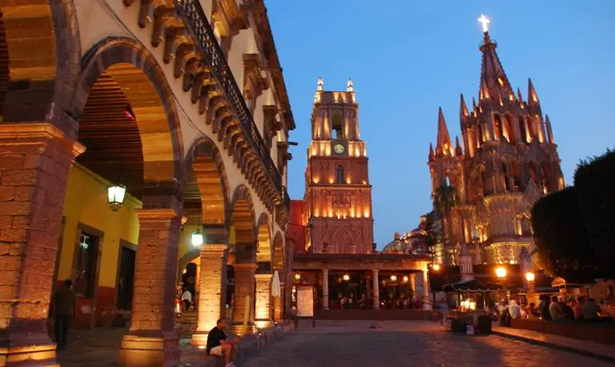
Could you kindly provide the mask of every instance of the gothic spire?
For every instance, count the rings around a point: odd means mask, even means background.
[[[438,116],[438,128],[437,137],[436,154],[453,155],[453,149],[450,137],[447,126],[441,107],[440,106]]]
[[[548,115],[546,115],[546,119],[545,123],[547,132],[548,140],[548,142],[554,144],[555,142],[553,135],[551,123]]]
[[[469,112],[464,98],[463,94],[460,94],[460,115],[462,118],[465,117],[469,116]]]
[[[479,95],[480,99],[479,103],[485,103],[492,100],[496,104],[509,100],[511,95],[514,96],[514,93],[502,65],[496,52],[497,43],[492,41],[487,28],[488,20],[483,16],[479,19],[483,24],[483,28],[484,34],[483,43],[480,47],[482,54],[482,59]]]
[[[463,156],[463,151],[460,144],[458,135],[457,137],[456,135],[455,148],[455,155],[458,156]]]
[[[429,152],[429,162],[431,162],[435,161],[435,157],[433,145],[434,144],[430,143]]]

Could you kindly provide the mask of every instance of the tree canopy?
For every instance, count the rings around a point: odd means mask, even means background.
[[[615,181],[615,151],[607,150],[606,154],[581,161],[574,175],[574,186],[548,195],[537,201],[533,207],[531,220],[539,259],[548,274],[555,276],[559,276],[571,282],[582,282],[597,278],[615,278],[615,269],[612,265],[615,260],[615,195],[612,188]]]
[[[615,161],[615,150],[607,150],[606,154],[581,161],[574,174],[574,185],[577,191],[580,206],[589,237],[589,243],[599,257],[615,262]]]
[[[588,243],[588,235],[584,225],[584,221],[578,201],[575,187],[570,187],[561,191],[553,193],[542,198],[536,202],[532,209],[531,221],[534,232],[534,240],[538,250],[539,259],[545,270],[550,276],[563,278],[569,281],[583,282],[592,280],[596,268],[594,252]]]

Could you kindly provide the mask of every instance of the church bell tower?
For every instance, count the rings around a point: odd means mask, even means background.
[[[358,117],[358,108],[352,80],[348,80],[346,91],[325,91],[323,79],[319,79],[311,119],[312,140],[307,152],[308,162],[306,172],[306,192],[305,197],[308,228],[306,242],[313,253],[354,254],[373,252],[373,226],[371,190],[368,174],[368,162],[365,143],[360,140]]]

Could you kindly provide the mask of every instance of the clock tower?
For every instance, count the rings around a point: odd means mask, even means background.
[[[306,177],[305,211],[303,221],[308,223],[306,245],[313,253],[362,254],[373,252],[373,226],[371,190],[368,174],[368,162],[365,143],[360,140],[358,117],[358,107],[352,81],[348,80],[346,91],[325,91],[323,79],[319,79],[311,119],[312,140],[307,152],[308,158]]]

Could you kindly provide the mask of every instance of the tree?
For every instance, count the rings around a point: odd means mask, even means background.
[[[589,244],[588,235],[583,216],[578,200],[576,188],[570,187],[561,191],[550,194],[538,200],[532,208],[531,221],[534,233],[534,241],[536,245],[539,259],[548,275],[555,277],[562,277],[568,282],[590,282],[600,274],[595,253]]]
[[[574,174],[574,185],[577,191],[580,206],[589,236],[589,243],[599,258],[612,264],[615,260],[615,192],[614,188],[615,182],[615,150],[607,149],[606,153],[600,156],[594,157],[581,161]]]
[[[455,187],[450,185],[442,185],[437,187],[432,196],[433,208],[439,213],[441,218],[443,218],[445,225],[445,229],[444,233],[445,241],[450,247],[454,247],[453,225],[451,216],[452,210],[456,207],[458,200],[457,191]]]

